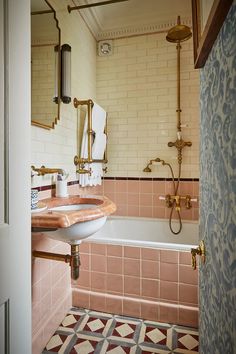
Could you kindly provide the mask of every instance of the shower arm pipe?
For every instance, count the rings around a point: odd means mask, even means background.
[[[106,0],[108,1],[104,1],[88,4],[77,6],[71,7],[69,4],[67,7],[69,13],[74,10],[79,10],[87,8],[100,6],[107,5],[115,3],[123,2],[128,1],[130,0]]]
[[[181,129],[181,115],[180,98],[180,52],[181,48],[180,41],[178,41],[177,44],[176,48],[177,50],[177,110],[176,108],[177,115],[177,129],[180,133]]]

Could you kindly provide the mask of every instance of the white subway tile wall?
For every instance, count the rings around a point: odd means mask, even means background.
[[[149,160],[158,157],[170,162],[177,172],[177,149],[167,147],[167,142],[176,140],[177,109],[177,56],[176,45],[166,41],[164,33],[160,33],[128,38],[117,39],[113,41],[113,55],[106,57],[97,57],[97,101],[108,111],[108,155],[109,159],[107,176],[126,177],[170,177],[168,168],[160,166],[153,166],[152,173],[144,173],[143,169]],[[181,114],[182,124],[187,126],[182,128],[183,139],[193,143],[192,148],[186,147],[183,151],[182,177],[189,178],[199,178],[198,144],[199,140],[199,72],[193,68],[193,55],[192,40],[181,44]]]

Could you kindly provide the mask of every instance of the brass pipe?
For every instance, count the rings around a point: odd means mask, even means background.
[[[69,4],[67,7],[69,13],[74,10],[78,10],[86,8],[95,7],[100,6],[107,5],[111,4],[116,3],[127,1],[129,0],[106,0],[108,1],[103,1],[95,3],[82,5],[78,6],[71,7]]]
[[[67,263],[70,263],[70,258],[72,257],[68,254],[65,255],[56,253],[46,252],[42,251],[38,251],[34,250],[32,253],[33,257],[41,258],[45,259],[49,259],[53,260],[60,261]]]
[[[180,42],[179,40],[176,47],[177,51],[177,110],[176,108],[177,116],[177,130],[180,131],[181,131],[181,116],[180,97],[180,53],[181,47]]]
[[[88,105],[88,138],[88,163],[91,163],[92,161],[92,155],[91,157],[92,151],[92,139],[93,135],[92,124],[92,113],[93,101],[91,100],[89,100]]]
[[[71,268],[71,278],[76,281],[79,277],[79,270],[81,262],[80,261],[79,249],[79,245],[71,245],[71,255],[67,254],[61,254],[48,252],[33,250],[32,252],[32,256],[34,257],[59,261],[66,262],[64,263],[69,263]]]

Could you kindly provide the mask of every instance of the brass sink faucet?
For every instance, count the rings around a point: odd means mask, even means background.
[[[65,171],[63,169],[57,168],[47,168],[43,165],[39,168],[35,168],[35,166],[31,166],[31,176],[35,174],[33,173],[36,172],[37,174],[37,176],[44,176],[46,174],[59,173],[57,174],[65,175]]]

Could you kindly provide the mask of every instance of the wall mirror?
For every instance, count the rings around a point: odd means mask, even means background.
[[[31,0],[31,124],[47,129],[53,129],[60,116],[60,30],[55,12],[47,0]]]

